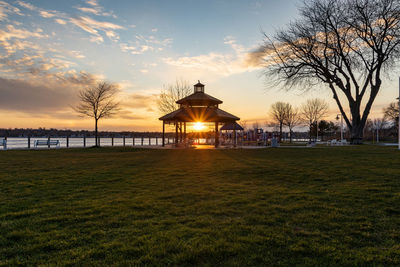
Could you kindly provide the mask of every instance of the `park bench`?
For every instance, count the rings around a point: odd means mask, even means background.
[[[35,147],[41,146],[45,146],[49,147],[54,146],[59,147],[60,145],[60,144],[59,140],[36,140],[34,144]]]
[[[348,145],[348,144],[347,140],[343,139],[344,140],[339,140],[333,139],[329,141],[328,140],[327,145],[336,146]]]
[[[331,146],[339,144],[338,143],[336,139],[331,139],[333,140],[329,140],[327,143],[327,145],[331,145]]]
[[[349,144],[346,139],[342,139],[344,140],[339,141],[340,145],[348,145]]]
[[[314,141],[310,141],[312,142],[308,142],[306,145],[306,147],[315,147],[316,146],[316,142]]]
[[[0,142],[0,146],[2,146],[5,151],[7,148],[7,140],[5,139],[1,139]]]

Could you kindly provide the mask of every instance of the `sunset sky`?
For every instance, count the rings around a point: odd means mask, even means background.
[[[277,101],[286,101],[298,106],[308,98],[319,97],[326,99],[330,105],[330,114],[326,119],[333,120],[338,111],[330,92],[322,85],[311,92],[286,91],[282,88],[266,88],[266,79],[251,52],[262,46],[263,36],[262,31],[271,34],[297,17],[297,9],[301,1],[291,0],[241,1],[226,0],[202,1],[188,0],[176,1],[80,0],[56,1],[52,0],[10,1],[2,0],[0,6],[0,128],[28,128],[92,129],[92,121],[78,117],[71,107],[76,103],[77,92],[91,80],[104,79],[120,85],[123,110],[114,118],[100,122],[100,130],[128,130],[133,131],[162,130],[156,103],[157,95],[164,86],[182,78],[194,85],[199,80],[206,85],[205,92],[224,101],[221,108],[251,123],[257,121],[262,125],[268,120],[269,105]],[[395,71],[391,77],[386,77],[373,109],[372,117],[381,117],[383,107],[398,97],[397,77],[399,72]]]

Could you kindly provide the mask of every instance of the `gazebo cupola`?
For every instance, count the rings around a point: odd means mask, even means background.
[[[200,93],[198,92],[204,93],[204,84],[200,83],[200,81],[198,81],[198,83],[194,85],[194,93]]]

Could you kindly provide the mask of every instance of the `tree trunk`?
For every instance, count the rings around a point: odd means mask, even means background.
[[[280,132],[279,139],[279,143],[281,143],[282,137],[282,132],[283,124],[281,121],[280,126]]]
[[[99,146],[98,137],[98,121],[99,120],[95,119],[95,146],[97,147]]]
[[[289,128],[290,139],[290,143],[292,143],[292,133],[293,133],[291,128],[290,130]]]
[[[310,124],[309,127],[309,142],[311,142],[312,136],[312,124]]]
[[[353,123],[352,127],[351,128],[351,136],[350,143],[353,144],[362,144],[363,134],[364,124],[363,126],[361,122],[357,122],[359,123]]]

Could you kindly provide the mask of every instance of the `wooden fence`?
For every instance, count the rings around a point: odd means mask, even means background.
[[[95,137],[0,137],[0,150],[15,149],[28,149],[51,148],[66,148],[91,147],[95,145]],[[158,137],[102,137],[98,138],[100,146],[108,146],[106,147],[115,146],[121,147],[130,146],[162,146],[162,138]],[[170,144],[174,143],[174,138],[165,138],[165,144]]]

